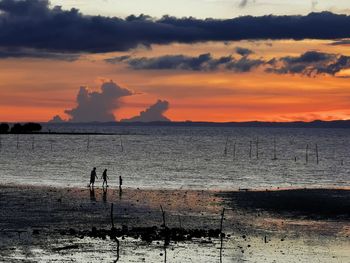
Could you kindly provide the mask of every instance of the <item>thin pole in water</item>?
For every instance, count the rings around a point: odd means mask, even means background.
[[[32,136],[32,150],[34,150],[34,136]]]
[[[226,139],[224,151],[224,156],[228,155],[227,154],[228,138],[228,137],[227,135]]]
[[[256,158],[259,159],[259,139],[257,136],[256,143]]]
[[[233,148],[233,158],[235,161],[236,157],[236,143],[235,141]]]
[[[307,164],[308,162],[308,156],[309,146],[307,143],[305,153],[305,158]]]
[[[120,142],[121,152],[125,151],[124,150],[122,141],[122,137],[120,134]]]
[[[273,160],[277,160],[276,149],[276,139],[274,136],[274,153]]]
[[[19,148],[19,135],[17,134],[16,138],[17,142],[16,147],[18,151]]]
[[[319,155],[318,150],[318,146],[317,143],[315,148],[316,154],[316,161],[318,165],[319,163]]]
[[[252,156],[252,141],[250,141],[249,155],[250,160]]]

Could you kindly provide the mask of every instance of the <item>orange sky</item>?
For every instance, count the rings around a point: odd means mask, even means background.
[[[171,108],[165,115],[175,121],[191,120],[196,121],[246,121],[251,120],[274,121],[285,121],[323,119],[350,119],[350,84],[348,79],[331,76],[321,76],[311,77],[296,75],[278,75],[257,70],[249,73],[217,72],[166,71],[150,70],[135,71],[123,65],[113,65],[105,63],[102,59],[119,55],[132,54],[136,56],[156,56],[168,54],[179,54],[196,55],[209,52],[214,56],[226,56],[234,53],[234,48],[238,46],[252,49],[255,53],[253,57],[271,58],[276,56],[297,55],[309,50],[319,50],[325,52],[350,55],[349,47],[330,46],[327,41],[286,41],[260,42],[234,42],[228,45],[221,43],[207,43],[192,45],[153,46],[152,50],[140,49],[131,52],[96,55],[85,55],[79,61],[71,62],[37,59],[0,59],[0,121],[47,121],[57,114],[65,118],[64,110],[74,107],[76,95],[80,86],[87,86],[92,90],[98,90],[103,80],[112,80],[122,87],[132,90],[137,94],[123,99],[121,108],[114,112],[118,120],[136,115],[158,99],[168,100]]]

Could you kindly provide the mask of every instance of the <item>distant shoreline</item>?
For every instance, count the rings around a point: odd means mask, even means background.
[[[272,127],[270,128],[350,128],[350,120],[342,120],[328,121],[314,120],[316,121],[306,122],[301,121],[291,122],[262,122],[258,121],[238,122],[208,122],[194,121],[172,122],[109,122],[99,122],[77,123],[64,122],[62,123],[41,123],[47,126],[72,126],[76,125],[89,126],[93,125],[96,126],[106,126],[129,127],[135,127],[139,126],[144,127],[154,126],[161,127],[223,127],[244,127],[252,127],[257,128],[261,127],[266,128]]]

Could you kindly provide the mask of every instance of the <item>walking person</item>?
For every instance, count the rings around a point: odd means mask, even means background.
[[[96,172],[96,168],[95,166],[91,172],[90,178],[90,182],[89,187],[93,187],[92,188],[94,187],[95,179],[98,179]]]
[[[102,186],[103,188],[105,183],[107,188],[108,186],[107,179],[109,179],[108,175],[107,174],[107,170],[106,168],[103,172],[102,176],[103,182]]]

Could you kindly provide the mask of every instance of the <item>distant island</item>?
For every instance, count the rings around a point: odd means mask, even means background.
[[[0,134],[6,134],[10,133],[15,134],[19,134],[36,133],[41,131],[42,129],[42,125],[38,123],[28,122],[30,123],[23,123],[25,124],[17,123],[16,123],[11,126],[7,123],[1,123],[0,126]]]
[[[120,126],[159,126],[182,127],[265,127],[288,128],[350,128],[350,120],[340,120],[328,121],[316,120],[309,122],[300,121],[290,122],[263,122],[259,121],[237,122],[213,122],[191,121],[178,122],[172,121],[141,122],[98,122],[78,123],[74,122],[52,123],[46,123],[51,126],[60,125],[58,126],[65,125],[69,126],[72,125],[97,125]]]

